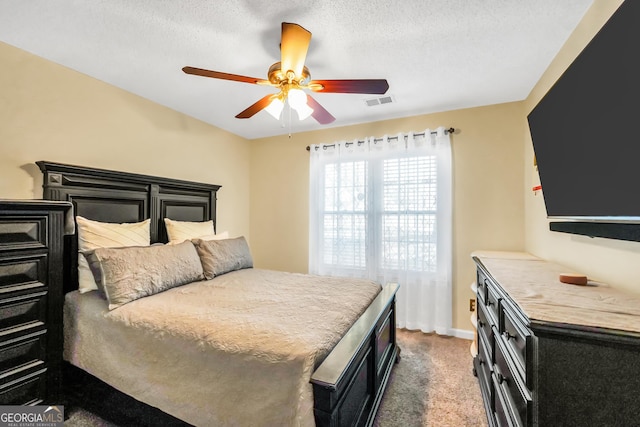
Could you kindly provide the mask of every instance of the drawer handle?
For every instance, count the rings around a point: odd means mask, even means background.
[[[485,324],[485,323],[480,320],[478,320],[478,322],[477,322],[479,327],[484,328]]]
[[[511,339],[515,339],[518,337],[515,335],[511,335],[508,331],[504,331],[502,335],[508,342]]]
[[[492,301],[490,299],[487,303],[488,306],[492,306],[496,304]]]
[[[499,372],[497,375],[498,383],[500,384],[504,384],[502,383],[508,382],[508,379],[501,374]]]
[[[483,357],[478,357],[479,364],[482,365],[486,362],[481,358]]]

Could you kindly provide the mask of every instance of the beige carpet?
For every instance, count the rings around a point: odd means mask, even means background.
[[[469,349],[470,341],[460,339],[398,329],[397,341],[402,350],[400,362],[394,367],[387,390],[383,399],[374,426],[379,427],[455,427],[488,426],[477,380],[472,373],[472,360]],[[107,427],[118,427],[117,425],[101,419],[87,411],[77,408],[69,412],[69,418],[64,426],[75,427],[102,426]]]
[[[466,340],[413,331],[398,330],[397,341],[402,350],[400,363],[395,366],[386,392],[383,399],[374,425],[378,427],[395,427],[430,426],[437,427],[488,426],[477,379],[473,374],[472,358],[469,349],[471,342]]]

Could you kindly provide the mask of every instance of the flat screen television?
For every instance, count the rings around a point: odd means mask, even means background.
[[[551,230],[606,237],[640,241],[640,137],[640,107],[640,0],[627,0],[617,10],[529,114],[528,120],[548,218],[570,221],[551,223]]]

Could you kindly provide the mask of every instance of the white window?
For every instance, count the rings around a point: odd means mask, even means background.
[[[322,263],[337,269],[367,269],[367,262],[375,263],[379,269],[422,271],[435,271],[437,259],[436,240],[437,164],[435,156],[413,156],[387,159],[332,162],[324,165],[324,202],[322,208]],[[380,186],[370,185],[377,180],[381,180]],[[380,188],[380,195],[370,193]]]
[[[322,218],[323,236],[321,240],[322,250],[322,263],[338,267],[358,269],[365,269],[367,260],[367,234],[369,209],[368,204],[368,161],[358,161],[337,162],[324,165],[324,198]]]
[[[382,190],[383,196],[380,208],[381,224],[380,236],[382,240],[380,244],[382,251],[379,262],[381,268],[389,270],[403,270],[429,272],[435,272],[437,259],[436,236],[437,180],[437,167],[436,156],[409,157],[384,160],[381,173],[383,177]]]
[[[424,290],[446,281],[450,295],[451,245],[451,176],[449,136],[426,131],[423,135],[399,135],[393,138],[368,138],[363,141],[343,142],[311,147],[310,206],[310,272],[316,274],[370,278],[384,284],[392,280],[401,284],[398,302],[403,295],[410,300],[423,297]],[[416,320],[420,329],[427,331],[450,328],[450,310],[449,320],[430,328],[428,321]],[[405,295],[415,287],[420,296]],[[401,327],[410,324],[412,319],[398,322]]]

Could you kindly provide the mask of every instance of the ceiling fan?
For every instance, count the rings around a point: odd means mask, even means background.
[[[281,47],[281,61],[271,65],[268,71],[268,80],[186,66],[182,70],[188,74],[247,83],[272,86],[279,89],[278,93],[267,95],[234,117],[244,119],[249,118],[264,109],[278,120],[284,107],[285,101],[289,102],[290,107],[296,110],[301,120],[311,115],[319,124],[327,124],[332,122],[336,119],[310,95],[303,90],[306,89],[320,93],[340,93],[385,94],[389,87],[385,79],[318,80],[311,80],[309,70],[304,64],[311,37],[311,33],[298,24],[282,22]]]

